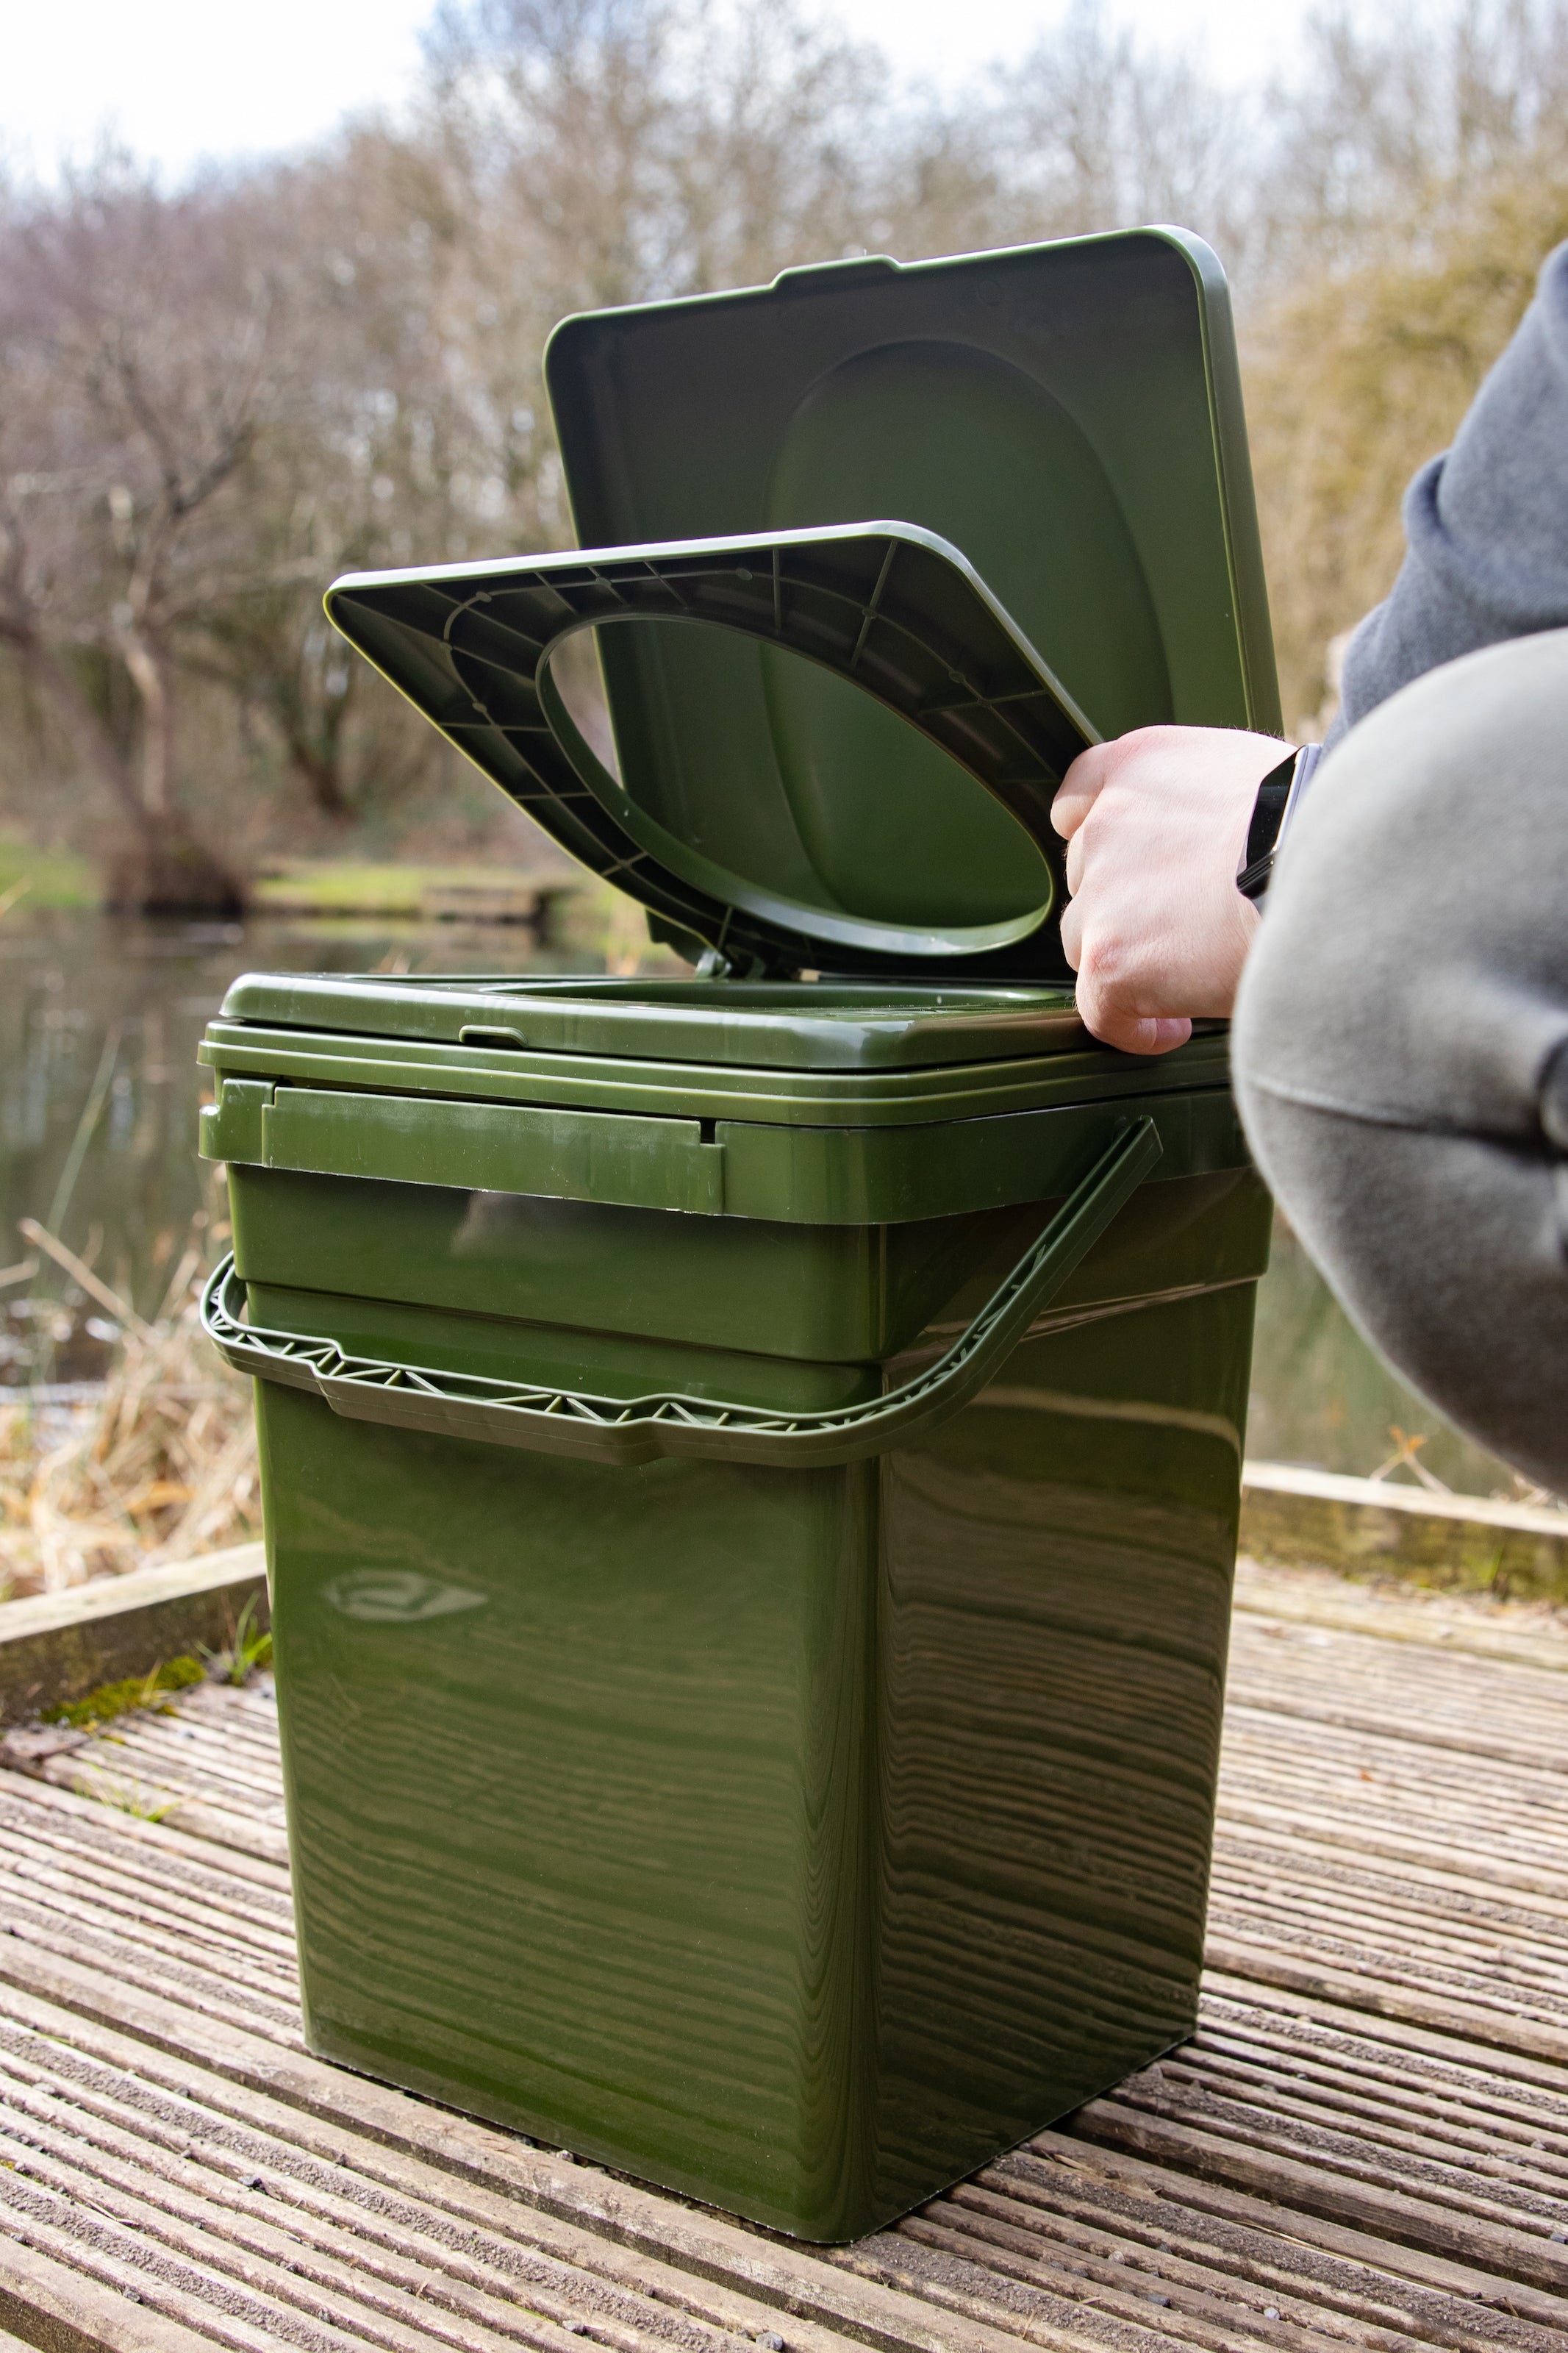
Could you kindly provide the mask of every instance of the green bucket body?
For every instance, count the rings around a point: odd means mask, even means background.
[[[430,1019],[413,985],[240,983],[204,1051],[221,1075],[205,1148],[229,1162],[237,1258],[253,1320],[434,1374],[501,1373],[628,1399],[662,1390],[811,1412],[880,1396],[962,1333],[1094,1145],[1134,1107],[1161,1120],[1164,1156],[978,1397],[921,1441],[865,1461],[800,1469],[677,1459],[623,1468],[346,1418],[313,1394],[258,1380],[263,1492],[308,2041],[319,2053],[794,2235],[840,2242],[875,2228],[1142,2064],[1192,2029],[1201,1959],[1254,1293],[1267,1253],[1268,1201],[1242,1150],[1213,1039],[1154,1066],[1100,1054],[1042,994],[1033,1032],[972,1038],[973,1061],[920,1060],[942,1007],[837,1072],[790,1060],[790,993],[737,992],[711,1060],[658,1059],[681,990],[642,983],[607,1054],[590,983],[515,984],[492,1029],[576,1021],[577,1091],[598,1071],[594,1120],[649,1118],[641,1089],[728,1107],[658,1164],[538,1122],[540,1087],[561,1047],[481,1046],[466,991]],[[816,1156],[797,1217],[590,1198],[595,1166],[610,1190],[690,1194],[689,1150],[718,1155],[718,1198],[790,1185],[805,1139]],[[462,1181],[466,1110],[495,1112],[476,1183]],[[932,1121],[931,1088],[964,1101],[968,1121]]]
[[[578,549],[346,577],[328,593],[333,623],[441,732],[574,858],[641,902],[656,934],[714,976],[684,982],[255,978],[237,985],[204,1050],[219,1080],[203,1149],[230,1166],[237,1271],[215,1277],[209,1325],[232,1361],[257,1366],[264,1499],[308,2036],[322,2054],[787,2232],[829,2242],[871,2231],[1153,2057],[1193,2026],[1203,1936],[1253,1305],[1269,1213],[1237,1131],[1221,1035],[1149,1063],[1100,1049],[1077,1020],[1058,928],[1067,896],[1050,800],[1075,753],[1100,735],[1162,722],[1270,727],[1279,712],[1228,308],[1215,257],[1181,232],[1152,231],[904,267],[876,259],[784,276],[773,287],[564,322],[546,360]],[[566,705],[570,659],[595,632],[611,737],[595,751]]]

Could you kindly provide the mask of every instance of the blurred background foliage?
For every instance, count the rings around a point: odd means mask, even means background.
[[[52,187],[0,186],[0,834],[86,855],[115,903],[225,907],[276,850],[461,858],[525,854],[520,819],[334,641],[321,616],[321,588],[343,567],[447,560],[568,543],[572,533],[539,370],[549,327],[572,310],[763,281],[788,265],[869,250],[908,259],[1162,219],[1194,227],[1216,246],[1235,283],[1288,725],[1310,729],[1331,701],[1331,643],[1388,588],[1400,558],[1399,493],[1419,462],[1442,447],[1528,301],[1539,260],[1568,230],[1568,8],[1551,0],[1481,0],[1380,19],[1322,15],[1291,85],[1239,92],[1209,78],[1197,58],[1145,49],[1085,0],[1027,58],[950,93],[910,98],[882,56],[779,0],[447,0],[430,26],[424,95],[408,117],[355,122],[317,151],[166,188],[121,153]]]

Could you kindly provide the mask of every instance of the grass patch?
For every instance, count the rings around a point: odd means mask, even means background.
[[[251,888],[252,904],[260,912],[307,912],[325,915],[369,912],[412,918],[420,913],[424,879],[420,869],[375,862],[290,860],[258,876]]]
[[[100,894],[97,878],[89,861],[67,849],[41,849],[15,836],[0,834],[0,901],[25,909],[90,909],[100,905]]]
[[[434,865],[363,860],[300,859],[275,861],[253,884],[250,902],[258,912],[328,917],[355,914],[410,920],[458,919],[470,912],[478,918],[526,919],[541,889],[570,892],[577,887],[574,878],[553,868],[537,871],[492,865]]]
[[[130,1713],[158,1704],[163,1695],[204,1682],[206,1671],[197,1659],[185,1654],[154,1667],[148,1674],[104,1684],[78,1701],[58,1704],[43,1711],[42,1721],[84,1730],[95,1729]]]
[[[272,1637],[269,1630],[258,1630],[255,1624],[256,1602],[254,1597],[247,1599],[235,1628],[231,1643],[225,1649],[214,1651],[202,1647],[206,1673],[213,1679],[238,1687],[247,1683],[253,1672],[271,1667],[273,1655]]]

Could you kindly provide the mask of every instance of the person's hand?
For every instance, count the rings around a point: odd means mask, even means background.
[[[1142,729],[1085,751],[1071,765],[1054,800],[1051,822],[1068,843],[1065,870],[1071,900],[1060,923],[1064,954],[1078,976],[1078,1008],[1090,1032],[1110,1045],[1146,1056],[1185,1043],[1194,1017],[1227,1017],[1259,917],[1236,887],[1258,785],[1291,748],[1276,738],[1239,731],[1166,725]]]

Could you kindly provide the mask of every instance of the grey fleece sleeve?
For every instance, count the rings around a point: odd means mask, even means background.
[[[1449,449],[1425,466],[1409,486],[1403,510],[1408,550],[1394,588],[1358,628],[1346,655],[1341,712],[1326,741],[1326,750],[1389,695],[1437,666],[1486,646],[1568,625],[1568,245],[1563,245],[1542,265],[1536,297],[1508,347],[1481,386]]]
[[[1531,634],[1444,664],[1392,697],[1326,759],[1280,865],[1241,986],[1231,1041],[1237,1100],[1257,1161],[1313,1259],[1363,1333],[1441,1412],[1553,1493],[1568,1495],[1568,630]]]

